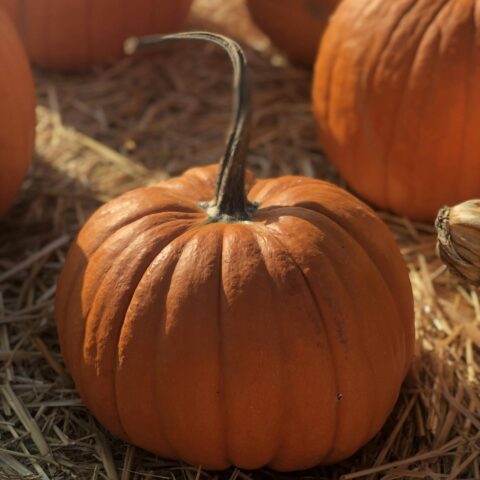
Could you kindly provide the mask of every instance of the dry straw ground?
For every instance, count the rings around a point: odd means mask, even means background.
[[[126,60],[113,67],[87,75],[70,77],[36,72],[39,101],[37,159],[17,203],[0,228],[0,479],[203,479],[290,478],[345,479],[480,479],[480,303],[477,291],[456,281],[443,267],[435,255],[433,229],[428,225],[413,224],[406,219],[383,215],[396,236],[409,267],[415,295],[417,335],[416,358],[397,405],[383,431],[353,458],[339,465],[291,475],[233,470],[219,474],[204,472],[158,458],[116,440],[97,426],[82,404],[64,367],[60,355],[54,324],[55,283],[69,242],[92,211],[106,200],[130,188],[169,177],[192,165],[206,164],[218,158],[229,119],[230,101],[230,68],[224,54],[213,46],[198,45],[165,45],[155,58]],[[310,73],[290,66],[270,50],[267,41],[251,27],[238,0],[197,0],[189,27],[228,32],[245,44],[252,71],[254,98],[253,136],[249,164],[261,177],[294,172],[340,181],[320,151],[310,110],[309,93]]]

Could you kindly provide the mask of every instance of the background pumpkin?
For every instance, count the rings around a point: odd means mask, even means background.
[[[233,464],[250,469],[268,465],[277,470],[293,470],[333,462],[352,454],[380,429],[396,400],[413,352],[413,318],[412,295],[406,267],[389,230],[370,209],[340,188],[315,179],[291,176],[258,181],[248,173],[245,196],[245,160],[248,141],[248,93],[243,55],[237,44],[212,34],[184,34],[182,38],[210,38],[229,50],[236,68],[234,84],[240,87],[234,113],[234,124],[220,168],[213,166],[188,170],[183,176],[155,186],[134,190],[101,207],[85,225],[69,251],[57,288],[56,315],[62,353],[83,399],[100,421],[119,437],[165,457],[176,458],[211,469],[221,469]]]
[[[315,111],[322,143],[328,155],[354,190],[376,206],[417,219],[432,220],[440,207],[480,195],[480,136],[477,131],[480,120],[480,92],[476,86],[480,81],[479,1],[400,0],[393,2],[378,0],[345,0],[336,11],[324,36],[316,65],[313,93]]]
[[[123,55],[123,41],[130,36],[173,32],[181,27],[188,13],[192,0],[15,0],[0,0],[0,6],[4,6],[14,19],[25,43],[28,54],[34,63],[42,67],[61,70],[82,70],[97,64],[103,63],[117,59]]]
[[[259,28],[263,30],[277,47],[285,52],[293,61],[308,65],[313,65],[321,37],[329,18],[340,0],[246,0],[252,18]]]
[[[32,159],[34,148],[35,116],[35,99],[34,86],[27,58],[13,25],[8,17],[0,10],[0,121],[0,216],[4,214],[10,206],[19,190]]]

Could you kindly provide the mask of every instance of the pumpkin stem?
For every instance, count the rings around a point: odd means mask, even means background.
[[[250,95],[247,67],[247,62],[243,51],[237,43],[228,37],[207,32],[187,32],[169,35],[158,35],[127,39],[125,46],[126,54],[132,54],[139,48],[151,47],[165,41],[174,40],[199,40],[212,42],[220,46],[228,53],[233,66],[233,88],[235,93],[234,97],[232,122],[229,133],[225,153],[220,162],[215,195],[207,210],[212,221],[223,221],[248,220],[251,216],[256,207],[247,200],[245,189],[245,167],[249,137],[250,105],[249,99]]]

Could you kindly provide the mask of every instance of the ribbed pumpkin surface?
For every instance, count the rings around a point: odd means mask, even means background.
[[[393,407],[411,360],[414,342],[412,295],[406,268],[390,232],[371,210],[341,189],[321,181],[300,176],[257,181],[249,176],[249,199],[261,204],[251,220],[234,223],[211,223],[199,204],[214,197],[217,167],[191,169],[182,176],[156,186],[134,190],[103,206],[87,222],[70,250],[58,286],[56,312],[62,353],[83,399],[100,421],[119,437],[155,453],[212,469],[222,469],[232,464],[249,469],[268,465],[277,470],[293,470],[334,462],[352,454],[378,432]]]
[[[391,2],[380,0],[344,0],[336,11],[324,36],[317,62],[313,92],[315,109],[322,143],[331,159],[354,190],[375,205],[417,219],[432,220],[440,207],[480,196],[480,91],[477,87],[480,83],[480,2],[476,0],[398,0]]]

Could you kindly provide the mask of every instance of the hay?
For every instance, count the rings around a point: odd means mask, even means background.
[[[206,479],[288,478],[317,479],[480,479],[480,304],[477,291],[459,282],[447,272],[435,255],[433,228],[387,214],[382,215],[395,234],[410,269],[416,304],[417,345],[415,361],[393,414],[379,435],[355,456],[339,465],[284,476],[267,471],[245,473],[235,469],[221,474],[211,474],[156,457],[116,440],[97,426],[81,402],[62,363],[54,323],[55,284],[69,242],[94,209],[103,202],[131,188],[174,176],[188,167],[216,161],[221,152],[231,104],[230,67],[223,53],[213,46],[166,45],[155,58],[125,60],[110,68],[86,75],[72,77],[36,72],[39,103],[38,118],[37,159],[18,201],[0,227],[0,479]],[[238,1],[198,0],[190,27],[222,31],[236,36],[245,44],[252,69],[254,100],[253,134],[249,164],[260,177],[296,172],[342,183],[319,149],[310,109],[310,72],[290,67],[249,23]]]

